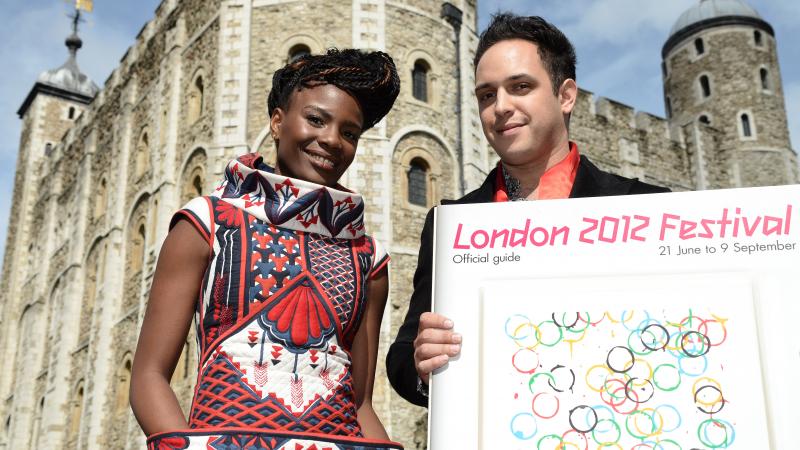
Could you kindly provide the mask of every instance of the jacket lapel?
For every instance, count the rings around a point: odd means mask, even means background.
[[[628,194],[636,180],[616,176],[612,174],[602,171],[589,161],[585,156],[581,156],[575,180],[570,194],[570,198],[623,195]]]
[[[497,167],[496,167],[490,171],[482,185],[475,190],[470,192],[460,199],[456,200],[448,200],[444,199],[440,202],[444,205],[451,204],[489,203],[493,201],[494,196]]]

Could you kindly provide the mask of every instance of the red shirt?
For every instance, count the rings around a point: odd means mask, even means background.
[[[569,142],[570,150],[568,154],[564,159],[548,169],[544,172],[540,179],[537,193],[535,197],[536,200],[552,199],[564,199],[568,198],[572,189],[576,176],[580,158],[577,146],[574,142]],[[496,179],[496,187],[493,202],[504,202],[509,201],[507,189],[503,175],[503,170],[499,161]]]

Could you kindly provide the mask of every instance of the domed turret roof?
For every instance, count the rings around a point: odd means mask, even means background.
[[[678,19],[673,26],[670,32],[670,36],[687,27],[706,20],[730,16],[749,17],[763,20],[756,10],[751,7],[741,0],[700,0],[697,4],[685,11]]]
[[[77,33],[77,18],[74,32],[66,39],[65,43],[69,50],[69,56],[66,62],[58,68],[42,72],[38,77],[32,89],[17,112],[18,116],[22,118],[38,93],[43,93],[79,103],[88,104],[93,100],[100,90],[92,80],[79,69],[76,59],[77,52],[82,46],[82,42]]]
[[[743,0],[699,0],[696,4],[681,14],[671,29],[669,36],[662,50],[663,58],[682,41],[698,32],[714,27],[730,25],[748,25],[762,30],[774,36],[774,30],[760,15],[760,14]]]
[[[82,42],[76,34],[73,34],[66,39],[66,44],[70,51],[70,55],[67,61],[61,66],[55,69],[49,70],[41,73],[37,79],[37,82],[61,89],[73,93],[83,95],[89,97],[94,97],[99,91],[98,86],[86,75],[81,72],[77,64],[76,57],[77,50],[82,47]]]

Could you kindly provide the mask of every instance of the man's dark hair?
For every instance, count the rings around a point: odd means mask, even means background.
[[[576,80],[576,56],[574,48],[566,36],[557,28],[538,16],[521,16],[511,13],[499,13],[494,15],[488,28],[481,33],[474,61],[475,69],[483,55],[490,47],[504,40],[519,39],[525,40],[536,44],[538,48],[538,53],[548,73],[553,86],[554,93],[557,95],[560,87],[566,79]]]
[[[364,122],[361,130],[367,130],[379,122],[390,110],[399,92],[400,82],[394,62],[388,54],[381,52],[366,53],[356,49],[329,49],[325,55],[305,55],[281,68],[273,74],[272,88],[268,97],[268,113],[271,118],[275,108],[287,109],[292,94],[304,88],[325,84],[331,84],[351,95],[361,107]]]

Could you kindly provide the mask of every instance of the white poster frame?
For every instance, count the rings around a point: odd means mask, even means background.
[[[791,448],[795,445],[794,426],[800,418],[794,405],[800,404],[800,388],[795,381],[800,372],[800,339],[787,339],[783,332],[795,330],[790,319],[800,315],[800,185],[773,187],[528,202],[437,206],[435,216],[433,310],[451,318],[464,338],[461,353],[431,377],[428,446],[429,450],[478,449],[479,395],[464,394],[478,391],[481,286],[504,280],[537,279],[575,279],[661,276],[739,272],[753,282],[755,320],[766,415],[766,430],[770,448]],[[527,245],[511,246],[515,239],[526,233]],[[615,224],[618,232],[612,240],[607,224]],[[505,243],[502,230],[509,230]],[[495,264],[493,258],[508,259]]]

